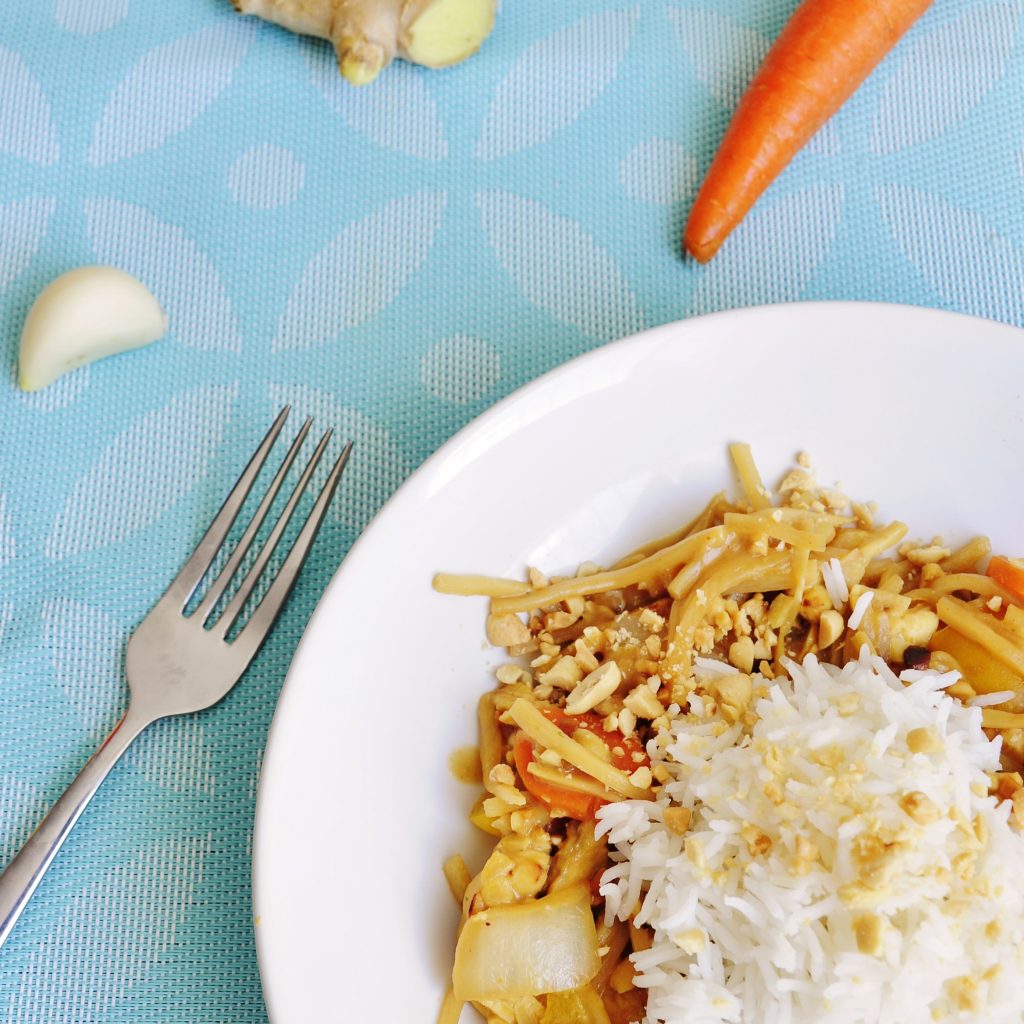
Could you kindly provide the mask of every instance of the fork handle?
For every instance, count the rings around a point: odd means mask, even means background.
[[[104,742],[48,813],[18,853],[0,875],[0,947],[6,941],[19,917],[63,843],[104,780],[131,743],[153,720],[136,712],[130,707]]]

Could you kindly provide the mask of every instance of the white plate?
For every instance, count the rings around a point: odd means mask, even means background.
[[[527,563],[562,571],[590,558],[601,561],[688,518],[714,490],[730,485],[725,446],[729,440],[749,440],[761,468],[773,479],[801,448],[811,452],[824,483],[839,479],[854,497],[878,499],[884,512],[910,522],[912,535],[958,538],[985,531],[1008,553],[1024,550],[1019,514],[1024,505],[1024,403],[1024,331],[966,317],[906,307],[839,303],[780,306],[730,312],[657,328],[572,361],[501,402],[452,439],[401,488],[355,546],[326,592],[295,656],[272,728],[259,790],[255,852],[256,944],[273,1024],[433,1020],[446,983],[457,916],[440,871],[443,858],[458,850],[479,858],[482,850],[465,817],[475,791],[452,780],[448,754],[475,739],[475,700],[489,685],[493,656],[482,648],[484,601],[434,595],[429,582],[437,569],[518,575]]]

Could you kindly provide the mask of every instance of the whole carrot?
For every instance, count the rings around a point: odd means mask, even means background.
[[[765,190],[806,143],[839,108],[928,7],[933,0],[804,0],[786,25],[741,100],[696,199],[684,233],[684,246],[698,261],[708,262]]]

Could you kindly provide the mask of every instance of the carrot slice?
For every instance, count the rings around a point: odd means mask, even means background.
[[[933,0],[804,0],[786,25],[739,104],[693,206],[684,234],[684,246],[699,262],[708,262],[765,190],[806,143],[841,106],[929,6]]]
[[[547,807],[560,810],[570,817],[580,821],[592,819],[599,808],[607,802],[600,797],[568,788],[537,777],[529,771],[529,765],[536,758],[532,742],[524,736],[518,736],[513,745],[513,753],[517,771],[527,791]],[[573,716],[553,705],[542,705],[538,708],[544,716],[566,734],[572,736],[581,729],[592,733],[606,744],[611,752],[611,762],[615,767],[630,773],[642,764],[650,765],[642,744],[633,736],[625,739],[619,731],[608,732],[602,726],[602,719],[592,712]]]
[[[527,791],[548,808],[561,810],[569,817],[579,821],[585,821],[594,817],[598,809],[606,802],[598,797],[559,786],[538,778],[529,771],[529,765],[534,759],[534,750],[531,741],[524,737],[516,741],[513,748],[516,769]]]
[[[1018,597],[1024,600],[1024,559],[1012,558],[997,555],[992,557],[987,570],[987,575],[1006,589]]]

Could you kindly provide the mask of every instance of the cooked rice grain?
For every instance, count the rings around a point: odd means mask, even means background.
[[[1024,837],[1009,822],[1010,805],[988,795],[988,773],[999,769],[999,745],[982,732],[980,708],[965,707],[942,692],[957,676],[912,670],[897,678],[881,659],[865,655],[840,670],[808,658],[803,665],[786,664],[791,678],[776,679],[757,705],[753,729],[687,716],[674,721],[671,736],[650,742],[649,752],[672,776],[655,802],[623,801],[601,809],[599,830],[613,842],[615,863],[601,880],[609,917],[630,917],[654,929],[653,948],[634,955],[638,985],[649,990],[647,1021],[680,1024],[933,1024],[938,1020],[1018,1024],[1024,1019]],[[683,837],[664,825],[664,811],[674,805],[692,811],[691,830]],[[939,752],[912,754],[906,738],[913,730],[932,730]]]

